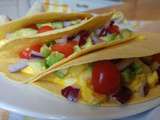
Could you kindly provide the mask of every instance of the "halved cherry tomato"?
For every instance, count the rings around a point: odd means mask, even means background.
[[[64,44],[56,44],[52,46],[52,50],[55,51],[57,51],[64,54],[65,57],[67,57],[72,54],[74,50],[74,46],[79,43],[75,42],[77,41],[71,41],[71,42]]]
[[[100,61],[95,63],[93,67],[92,76],[92,84],[95,92],[102,94],[111,95],[115,93],[119,89],[120,85],[120,72],[114,64],[109,61],[105,60],[107,61]]]
[[[153,60],[159,63],[160,63],[160,54],[155,54],[157,55],[153,55],[152,58]]]
[[[30,59],[31,57],[31,50],[32,49],[28,48],[23,50],[19,53],[19,57],[25,59]]]
[[[42,46],[42,44],[38,43],[40,44],[34,44],[31,46],[31,50],[33,50],[37,52],[40,52],[40,50]]]
[[[39,28],[38,31],[39,33],[46,32],[54,29],[50,26],[43,26]]]
[[[27,26],[24,28],[29,28],[33,29],[38,30],[38,28],[36,24],[32,24]]]

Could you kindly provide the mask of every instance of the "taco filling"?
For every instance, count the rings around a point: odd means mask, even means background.
[[[61,86],[59,90],[59,93],[64,97],[70,101],[75,102],[80,102],[92,105],[99,104],[104,104],[108,102],[112,102],[124,104],[128,103],[136,93],[137,95],[143,97],[147,96],[151,89],[159,84],[160,72],[160,64],[152,57],[146,57],[144,58],[136,58],[126,59],[108,60],[100,61],[93,63],[91,63],[75,66],[68,68],[56,71],[47,76],[43,79],[43,82],[48,82],[51,84],[55,84]],[[29,66],[35,69],[32,69],[28,67],[20,71],[29,74],[33,74],[39,70],[44,68],[42,68],[37,62],[37,66],[36,64]],[[40,85],[35,82],[34,84]],[[47,86],[45,86],[46,88],[47,90]]]
[[[25,28],[22,28],[11,33],[7,33],[6,38],[7,39],[15,39],[19,38],[24,37],[35,35],[37,34],[46,32],[58,29],[66,28],[67,27],[78,24],[83,20],[80,19],[76,19],[78,20],[66,21],[57,21],[51,22],[41,23],[33,24],[26,26],[23,27]]]
[[[120,29],[117,24],[116,26],[112,20],[110,24],[96,30],[92,32],[90,31],[82,31],[77,34],[78,35],[71,36],[56,40],[45,43],[42,44],[42,43],[33,44],[33,45],[27,48],[24,48],[21,52],[20,50],[19,57],[21,59],[26,59],[28,60],[28,64],[25,69],[22,70],[24,71],[27,69],[34,69],[33,65],[34,66],[41,66],[41,68],[37,70],[35,70],[35,72],[39,72],[48,68],[64,59],[80,53],[82,52],[80,51],[92,51],[98,49],[97,45],[100,45],[100,49],[101,48],[101,44],[105,45],[114,42],[120,41],[120,42],[124,40],[129,39],[132,37],[132,31],[128,29]],[[22,69],[17,69],[19,70],[15,70],[14,72],[20,71]],[[13,65],[9,66],[12,67],[12,66]]]

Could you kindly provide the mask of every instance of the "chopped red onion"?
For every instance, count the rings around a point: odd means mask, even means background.
[[[56,43],[59,44],[63,44],[67,43],[67,38],[64,38],[56,40]]]
[[[98,37],[101,31],[101,29],[96,29],[95,33]]]
[[[91,37],[93,44],[99,43],[99,39],[98,36],[97,36],[93,34],[92,33]]]
[[[88,37],[89,37],[90,33],[87,31],[82,31],[78,34],[80,35],[79,46],[81,46],[85,44]]]
[[[72,87],[73,86],[69,86],[61,90],[61,94],[70,101],[75,102],[77,102],[79,97],[80,89]]]
[[[67,27],[72,25],[73,24],[69,21],[65,21],[64,23],[64,27]]]
[[[118,91],[113,95],[111,96],[114,98],[119,102],[122,104],[124,104],[128,102],[131,98],[133,94],[131,90],[128,88],[124,86],[123,86],[118,90],[120,91]]]
[[[31,57],[34,57],[43,58],[42,54],[39,52],[32,50],[31,53]]]
[[[8,72],[14,73],[19,71],[23,69],[28,66],[28,61],[26,60],[22,60],[14,64],[9,65],[8,70],[10,71]]]
[[[146,82],[142,83],[142,84],[139,91],[141,96],[144,97],[147,95],[148,95],[149,91],[149,86],[147,82]]]

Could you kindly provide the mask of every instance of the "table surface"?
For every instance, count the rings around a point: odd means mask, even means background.
[[[112,9],[114,9],[122,11],[127,18],[131,20],[145,20],[154,21],[158,21],[160,20],[160,0],[122,0],[126,3],[119,5],[117,5],[112,7],[102,8],[88,11],[90,12],[99,13],[104,13],[110,11]],[[124,120],[145,120],[147,115],[149,112],[148,110],[147,112],[140,114],[136,116],[131,117],[123,119]],[[2,114],[3,112],[4,117],[0,118],[3,120],[8,120],[12,114],[9,117],[8,113],[7,113],[3,111],[2,112],[0,111]],[[158,26],[154,25],[153,29],[159,30],[160,32],[160,25]],[[18,120],[17,117],[16,119]]]

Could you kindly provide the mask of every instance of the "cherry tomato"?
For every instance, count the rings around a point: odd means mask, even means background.
[[[64,54],[65,57],[67,57],[73,53],[74,49],[74,47],[73,49],[74,45],[79,44],[75,41],[72,41],[66,44],[56,44],[52,46],[52,50],[55,51],[57,51]]]
[[[119,27],[116,25],[112,25],[107,28],[107,32],[112,33],[119,34],[120,32]]]
[[[95,92],[102,94],[110,95],[114,93],[119,90],[120,84],[120,72],[114,64],[109,61],[98,61],[100,62],[96,62],[93,67],[92,76],[92,84]]]
[[[157,55],[153,55],[152,58],[153,60],[159,63],[160,63],[160,54],[155,54]]]
[[[31,50],[33,50],[37,52],[40,52],[40,50],[42,46],[42,44],[34,44],[31,46]]]
[[[27,26],[24,28],[29,28],[33,29],[38,30],[38,26],[37,28],[36,24],[32,24]]]
[[[23,50],[19,53],[19,57],[25,59],[30,59],[31,57],[31,50],[32,49],[28,48]]]
[[[40,33],[46,32],[54,29],[50,26],[43,26],[39,28],[38,31]]]

